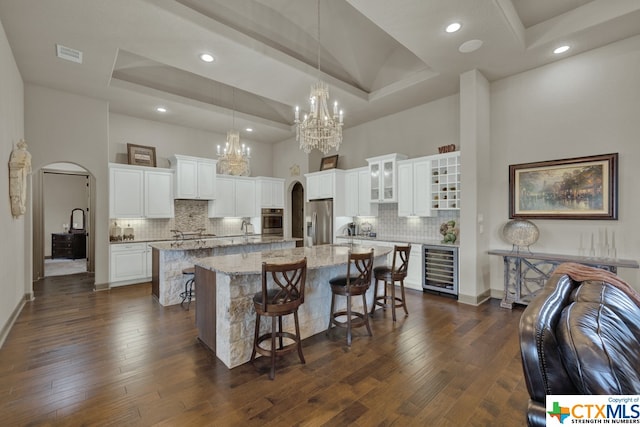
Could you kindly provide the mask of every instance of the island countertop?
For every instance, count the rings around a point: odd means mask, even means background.
[[[293,248],[249,253],[222,255],[195,259],[196,307],[196,324],[198,331],[198,339],[218,357],[229,369],[249,361],[252,353],[256,319],[253,301],[254,294],[262,289],[261,272],[263,262],[278,263],[289,263],[307,257],[307,266],[304,302],[298,309],[300,336],[306,338],[326,330],[331,307],[332,295],[329,280],[333,277],[346,274],[349,250],[360,252],[374,251],[374,266],[386,264],[387,256],[394,248],[371,245],[347,245],[343,244]],[[374,288],[370,287],[365,296],[367,308],[363,298],[354,298],[352,307],[356,311],[368,311],[372,307]],[[347,298],[339,298],[335,303],[334,310],[345,310]],[[290,329],[292,320],[290,316],[285,320],[283,327]],[[260,334],[266,333],[267,322],[262,322]]]
[[[247,236],[230,236],[200,239],[169,241],[150,243],[150,247],[164,251],[176,251],[185,250],[204,249],[231,246],[241,246],[267,244],[286,242],[295,242],[302,239],[296,238],[287,238],[280,236],[249,235]]]
[[[367,252],[373,248],[375,257],[388,254],[393,248],[371,245],[329,245],[317,246],[275,250],[200,258],[194,264],[205,269],[230,275],[260,274],[263,262],[282,264],[295,262],[305,257],[307,258],[307,270],[346,264],[349,250],[356,252]]]

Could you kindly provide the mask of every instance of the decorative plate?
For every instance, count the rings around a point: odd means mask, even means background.
[[[539,231],[536,225],[530,221],[521,219],[515,219],[506,223],[502,230],[503,236],[508,243],[517,246],[529,246],[535,243],[539,237]]]

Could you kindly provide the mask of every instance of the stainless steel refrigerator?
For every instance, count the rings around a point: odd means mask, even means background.
[[[316,200],[308,202],[306,206],[307,231],[306,232],[307,237],[310,241],[311,245],[320,245],[333,243],[333,199],[324,199],[322,200]]]

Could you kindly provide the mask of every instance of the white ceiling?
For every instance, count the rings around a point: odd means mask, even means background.
[[[490,81],[640,34],[640,0],[320,0],[320,72],[318,68],[318,3],[313,0],[0,0],[0,17],[24,81],[108,101],[112,112],[224,133],[231,127],[256,129],[250,136],[242,130],[242,138],[268,143],[293,137],[293,111],[296,104],[305,109],[310,87],[320,77],[329,84],[331,100],[337,100],[344,111],[346,128],[458,92],[459,74],[475,68],[481,71]],[[56,43],[84,52],[82,65],[56,58]],[[484,44],[474,53],[459,53],[458,48],[465,40],[480,39]],[[462,22],[463,28],[455,34],[444,33],[444,26],[453,21]],[[199,60],[198,54],[209,51],[216,59],[211,65]],[[553,48],[568,43],[572,50],[562,55],[553,55]],[[168,113],[161,115],[154,111],[158,104],[167,107]]]

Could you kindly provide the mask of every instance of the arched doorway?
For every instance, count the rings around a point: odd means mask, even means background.
[[[291,236],[294,238],[304,239],[304,188],[300,182],[295,182],[291,191]],[[299,246],[304,246],[304,240],[299,241]]]
[[[33,242],[33,281],[47,276],[94,272],[95,264],[94,258],[95,250],[94,244],[95,204],[94,190],[95,180],[92,174],[80,165],[62,162],[47,165],[38,171],[37,190],[34,195]],[[59,251],[61,245],[73,246],[73,252],[70,247]],[[78,209],[82,209],[83,215],[78,215]]]

